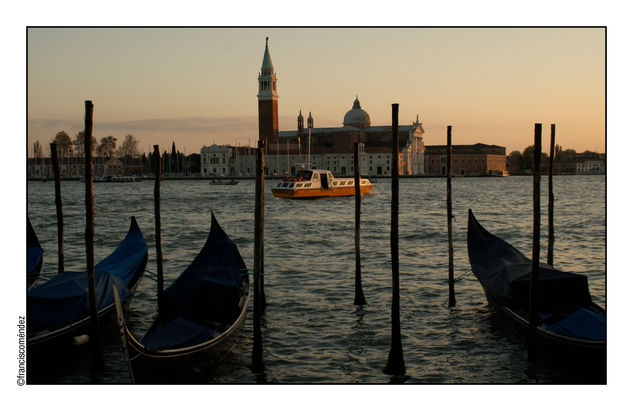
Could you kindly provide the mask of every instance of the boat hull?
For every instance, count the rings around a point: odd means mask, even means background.
[[[574,355],[580,353],[594,357],[606,356],[606,340],[591,340],[575,338],[555,333],[547,330],[542,322],[536,328],[537,335],[543,347],[555,348],[559,351],[567,351],[565,356]],[[489,305],[526,330],[529,328],[529,314],[526,310],[514,309],[498,304],[492,301],[488,300]],[[584,308],[604,316],[606,312],[594,302]]]
[[[43,256],[44,252],[39,241],[28,216],[27,217],[27,289],[32,288],[39,277],[43,262]]]
[[[111,254],[95,266],[95,271],[104,272],[121,280],[129,293],[131,298],[143,277],[148,259],[148,248],[136,221],[132,216],[129,230],[125,238]],[[27,336],[27,346],[29,350],[29,355],[37,350],[44,350],[55,349],[73,342],[74,337],[87,333],[92,319],[90,314],[86,315],[82,312],[65,323],[46,320],[38,322],[49,310],[46,305],[37,308],[37,302],[32,311],[29,311],[29,304],[27,300],[27,325],[31,321],[33,328]],[[33,288],[28,293],[35,293],[35,301],[59,301],[64,310],[72,311],[75,307],[72,298],[82,294],[76,294],[75,296],[58,298],[56,294],[37,294],[37,288]],[[100,319],[104,319],[114,312],[114,302],[110,303],[106,302],[99,307],[97,314]]]
[[[556,270],[547,264],[540,264],[538,272],[536,307],[536,335],[541,358],[550,363],[570,367],[580,367],[591,372],[592,376],[604,375],[606,368],[606,311],[591,300],[586,277],[578,274]],[[490,305],[508,318],[524,332],[529,330],[530,289],[532,278],[532,262],[518,250],[503,240],[491,234],[480,225],[469,209],[468,238],[468,248],[469,258],[473,272],[481,284]]]
[[[148,383],[176,383],[193,382],[201,378],[209,378],[209,372],[219,365],[239,342],[250,298],[250,294],[247,287],[244,297],[240,314],[234,323],[220,335],[203,343],[194,346],[150,352],[137,340],[124,324],[124,329],[129,359],[129,366],[135,382]]]
[[[284,198],[300,199],[330,197],[334,197],[355,196],[355,188],[351,185],[350,187],[346,187],[326,189],[317,188],[313,189],[279,189],[273,188],[272,192],[275,197]],[[364,185],[360,187],[361,196],[367,193],[375,186],[373,184],[371,185]]]
[[[78,321],[63,327],[43,333],[27,337],[27,346],[29,350],[29,354],[42,350],[48,351],[60,348],[60,347],[72,345],[75,337],[89,333],[90,326],[92,318],[87,316]],[[111,303],[97,312],[101,324],[106,325],[105,329],[109,330],[115,328],[107,325],[116,325],[116,321],[113,316],[115,309],[114,303]],[[144,274],[148,256],[146,255],[141,265],[135,273],[134,281],[129,290],[130,296],[133,296]],[[124,305],[125,310],[129,304],[129,299]]]
[[[606,379],[606,362],[607,358],[605,341],[596,341],[573,338],[551,332],[541,324],[536,327],[538,358],[545,364],[571,372],[579,379],[585,381],[593,381],[603,383]],[[523,312],[493,303],[489,303],[491,307],[511,323],[515,325],[514,329],[522,335],[527,340],[529,336],[529,323],[527,312]],[[590,308],[597,312],[604,312],[600,307],[596,306]]]

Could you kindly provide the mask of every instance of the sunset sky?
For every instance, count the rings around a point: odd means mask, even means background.
[[[544,123],[544,141],[549,141],[549,123],[557,124],[556,142],[565,148],[605,152],[605,29],[597,28],[34,28],[28,30],[27,47],[28,151],[37,140],[46,148],[58,130],[64,130],[73,137],[83,129],[84,100],[92,100],[94,107],[94,135],[98,140],[110,134],[122,141],[126,134],[133,133],[146,153],[154,143],[170,150],[173,140],[179,150],[190,154],[211,143],[254,145],[258,137],[257,118],[257,78],[263,58],[266,36],[278,81],[280,130],[295,130],[298,112],[312,112],[316,127],[339,127],[357,94],[373,125],[391,125],[391,103],[400,103],[400,124],[411,124],[418,114],[425,130],[425,145],[445,144],[446,126],[453,125],[453,144],[487,143],[507,147],[507,153],[533,145],[533,124]]]

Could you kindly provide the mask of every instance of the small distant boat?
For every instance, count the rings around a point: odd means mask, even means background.
[[[66,342],[76,336],[85,333],[91,319],[89,304],[89,296],[87,272],[64,272],[45,283],[32,288],[27,294],[27,345],[29,349],[53,342]],[[95,266],[95,282],[98,314],[100,318],[114,311],[114,299],[111,286],[115,284],[122,294],[123,301],[128,302],[143,276],[148,256],[148,246],[134,217],[132,217],[129,230],[125,238],[111,254]]]
[[[510,173],[507,171],[503,170],[489,170],[489,174],[487,175],[494,177],[506,177],[510,176]]]
[[[209,183],[212,185],[239,185],[240,183],[239,181],[235,180],[228,180],[214,179]]]
[[[37,236],[33,228],[29,217],[27,215],[27,288],[29,289],[32,287],[39,276],[43,261],[43,257],[44,251],[40,244]]]
[[[299,171],[295,177],[284,179],[271,189],[274,197],[298,199],[328,197],[351,196],[355,195],[355,185],[354,178],[335,178],[329,170],[319,170],[315,169],[309,170],[304,169]],[[366,178],[360,178],[360,191],[361,195],[368,193],[375,186]]]
[[[606,311],[593,302],[589,290],[586,276],[557,270],[548,264],[540,263],[537,286],[538,292],[537,310],[538,316],[537,332],[542,349],[583,364],[590,361],[601,366],[606,364]],[[469,210],[467,241],[469,258],[473,272],[480,282],[490,303],[498,308],[510,318],[526,329],[529,324],[529,293],[532,262],[509,243],[491,234],[480,225],[471,210]]]
[[[191,373],[193,369],[202,370],[220,362],[232,349],[236,343],[238,334],[244,322],[250,297],[248,272],[237,247],[221,228],[212,211],[212,222],[210,232],[203,248],[186,270],[166,289],[160,294],[158,316],[142,339],[136,339],[122,320],[122,314],[118,315],[129,358],[128,363],[132,375],[138,380],[155,380],[165,376],[173,379],[176,375]]]

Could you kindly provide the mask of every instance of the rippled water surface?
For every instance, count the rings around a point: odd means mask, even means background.
[[[219,368],[196,378],[197,383],[385,383],[393,380],[383,372],[390,346],[391,273],[390,226],[391,180],[379,179],[373,193],[362,199],[361,236],[362,279],[367,306],[354,307],[354,197],[298,201],[273,198],[270,189],[276,181],[265,182],[265,291],[268,304],[262,322],[265,373],[255,375],[250,371],[252,326],[250,310],[238,347]],[[539,383],[578,382],[578,375],[528,363],[524,339],[510,324],[489,308],[480,284],[470,272],[466,245],[467,211],[470,207],[483,225],[531,257],[532,215],[532,177],[512,177],[506,178],[462,178],[453,180],[455,275],[462,278],[456,285],[457,307],[448,309],[447,264],[446,182],[442,179],[400,179],[400,289],[402,340],[407,383]],[[253,237],[254,181],[243,181],[237,186],[213,186],[207,181],[166,181],[161,186],[162,251],[167,285],[182,272],[204,244],[209,229],[211,207],[228,235],[235,241],[248,267],[253,267]],[[555,176],[555,267],[588,275],[593,301],[605,306],[605,176]],[[149,245],[148,271],[156,272],[154,221],[153,182],[95,184],[95,261],[100,261],[121,241],[129,225],[129,217],[135,215]],[[64,366],[29,374],[29,382],[88,383],[126,383],[130,381],[116,337],[113,332],[104,337],[105,370],[92,374],[88,360],[78,355],[64,362]],[[28,182],[28,214],[46,252],[42,273],[52,275],[56,270],[57,241],[53,183]],[[66,180],[62,183],[66,270],[85,269],[84,231],[85,227],[83,183]],[[129,307],[128,323],[133,333],[142,337],[156,314],[156,283],[145,277]],[[542,198],[542,261],[547,249],[547,187],[544,179]]]

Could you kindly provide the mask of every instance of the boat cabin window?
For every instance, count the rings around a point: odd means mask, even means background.
[[[319,180],[319,173],[315,172],[314,174],[313,172],[312,179],[313,180]]]
[[[311,187],[312,183],[306,183],[305,182],[304,187]]]
[[[296,183],[295,186],[297,188],[303,187],[303,183]]]
[[[310,180],[312,177],[312,171],[310,170],[299,170],[296,176],[297,178],[305,180]]]

